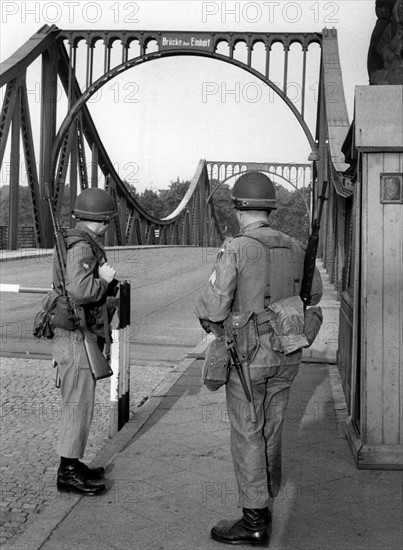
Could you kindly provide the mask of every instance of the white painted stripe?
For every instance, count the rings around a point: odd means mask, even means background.
[[[110,402],[117,402],[119,397],[119,382],[120,376],[119,367],[120,353],[119,330],[114,329],[116,330],[112,330],[111,358],[111,367],[113,371],[113,374],[111,378],[110,393]]]
[[[0,284],[0,292],[17,292],[17,294],[20,290],[20,285],[12,284]]]

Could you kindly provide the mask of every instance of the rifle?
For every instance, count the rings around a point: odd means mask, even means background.
[[[326,199],[326,193],[327,181],[323,180],[322,192],[319,198],[319,208],[317,217],[313,220],[311,233],[309,237],[308,243],[304,260],[304,269],[302,282],[301,284],[300,297],[304,304],[305,309],[309,305],[312,297],[311,294],[311,289],[315,270],[317,253],[319,241],[319,236],[320,224],[324,203]]]
[[[228,337],[226,340],[226,346],[230,354],[232,362],[239,376],[241,384],[248,402],[249,402],[250,420],[254,423],[257,421],[256,412],[253,400],[251,385],[249,374],[249,369],[247,364],[243,362],[243,363],[240,362],[233,338]]]
[[[111,376],[113,372],[106,358],[99,347],[97,335],[91,332],[86,325],[85,314],[83,307],[75,305],[66,289],[65,268],[62,251],[67,249],[64,238],[60,225],[54,214],[53,204],[53,200],[50,195],[48,183],[45,183],[45,199],[48,203],[54,232],[56,253],[60,272],[60,285],[62,290],[62,294],[66,301],[69,319],[73,322],[75,327],[82,333],[83,337],[84,346],[88,363],[91,374],[95,380],[102,379]]]

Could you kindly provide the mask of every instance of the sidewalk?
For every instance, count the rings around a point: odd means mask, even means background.
[[[84,550],[131,549],[202,550],[230,548],[210,540],[210,529],[219,519],[240,517],[229,445],[229,425],[223,389],[211,394],[200,384],[201,356],[206,346],[205,341],[166,379],[149,400],[97,457],[93,465],[107,465],[107,492],[102,497],[88,498],[59,494],[53,504],[30,521],[24,532],[11,548],[15,550]],[[274,504],[273,525],[270,549],[296,550],[396,550],[402,548],[401,472],[358,470],[342,430],[338,425],[345,413],[340,403],[340,383],[335,365],[335,330],[338,325],[338,308],[331,286],[325,285],[323,333],[305,358],[292,389],[283,435],[283,486]]]

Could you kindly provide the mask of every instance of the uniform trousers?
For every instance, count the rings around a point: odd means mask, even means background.
[[[250,374],[254,404],[256,409],[257,423],[250,422],[249,406],[237,372],[232,367],[226,389],[227,411],[231,426],[231,451],[239,494],[239,504],[240,508],[260,509],[268,506],[271,499],[278,495],[281,482],[281,443],[282,427],[289,398],[290,388],[299,368],[299,364],[274,367],[250,367]]]
[[[56,328],[53,343],[53,358],[57,362],[60,380],[60,388],[62,400],[62,406],[58,445],[58,455],[68,458],[83,458],[93,416],[95,395],[95,381],[92,376],[89,368],[84,346],[82,333],[78,330],[72,331]]]

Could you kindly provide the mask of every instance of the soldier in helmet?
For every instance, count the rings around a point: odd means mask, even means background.
[[[276,301],[299,294],[299,286],[303,276],[304,248],[299,242],[283,233],[269,228],[269,213],[276,208],[274,185],[266,175],[258,172],[247,172],[238,179],[233,187],[232,198],[240,228],[238,235],[225,241],[219,252],[207,286],[199,298],[196,307],[196,314],[205,330],[218,334],[223,325],[231,325],[229,319],[237,318],[237,325],[243,336],[243,349],[238,350],[241,359],[248,361],[252,395],[256,413],[256,422],[252,420],[245,391],[236,370],[231,367],[226,385],[226,398],[228,414],[231,425],[231,451],[239,494],[239,507],[243,509],[242,519],[228,522],[222,521],[212,528],[211,535],[214,540],[229,544],[268,544],[271,519],[270,504],[279,491],[281,479],[281,433],[291,385],[298,371],[302,353],[300,349],[288,355],[275,346],[265,316],[265,308]],[[316,270],[311,292],[313,305],[319,302],[322,294],[322,281]],[[256,323],[249,322],[252,313],[256,314]],[[266,322],[259,325],[262,316]]]
[[[83,335],[70,320],[65,302],[59,299],[57,304],[53,322],[55,329],[52,352],[58,368],[62,401],[62,410],[58,446],[58,452],[61,458],[57,476],[57,486],[59,491],[91,496],[101,494],[106,486],[98,481],[104,476],[104,468],[90,468],[80,460],[84,454],[93,415],[95,391],[95,382],[90,372],[83,342]],[[90,188],[83,191],[76,199],[74,216],[78,221],[75,229],[67,231],[66,238],[67,253],[65,273],[66,288],[73,303],[84,308],[87,329],[97,334],[98,344],[102,349],[105,343],[111,340],[108,316],[108,301],[112,301],[113,297],[108,298],[109,290],[116,271],[107,263],[102,242],[110,221],[117,213],[113,199],[106,191],[96,188]],[[60,280],[57,261],[54,260],[53,283],[55,290],[61,294]]]

